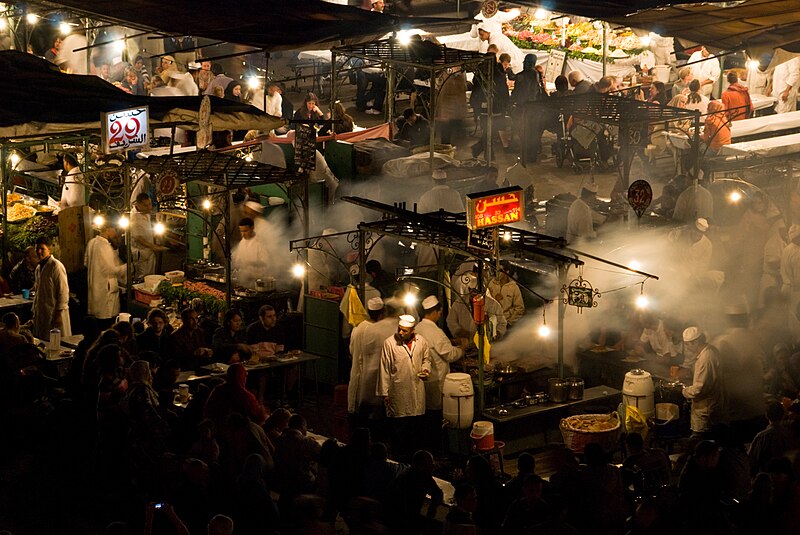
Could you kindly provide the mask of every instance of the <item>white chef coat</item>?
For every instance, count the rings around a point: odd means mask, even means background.
[[[689,186],[677,197],[672,219],[676,221],[680,221],[688,223],[692,223],[698,218],[704,218],[708,219],[713,218],[713,198],[709,190],[698,184]]]
[[[461,299],[456,298],[447,317],[447,326],[453,336],[458,337],[465,337],[472,343],[474,335],[477,331],[477,327],[474,321],[471,308],[464,303]],[[486,327],[491,327],[494,331],[495,338],[500,338],[505,335],[507,328],[507,324],[501,304],[487,293],[484,298],[485,299]],[[467,295],[464,299],[469,300],[471,296]]]
[[[430,350],[431,374],[425,382],[426,404],[426,410],[442,410],[442,394],[445,377],[450,371],[450,363],[459,360],[463,355],[463,350],[458,347],[454,347],[442,329],[435,323],[428,319],[422,319],[416,326],[415,331],[418,336],[422,336],[428,343]]]
[[[692,401],[691,418],[691,430],[698,433],[710,431],[714,425],[725,422],[725,403],[723,384],[720,368],[719,351],[707,343],[700,351],[695,362],[692,384],[683,390],[684,397]]]
[[[762,71],[757,67],[753,68],[748,68],[747,73],[747,79],[745,84],[748,88],[750,95],[758,94],[759,95],[765,95],[770,77],[769,71]]]
[[[83,173],[79,167],[73,167],[67,174],[65,178],[65,182],[62,188],[61,199],[59,205],[61,209],[77,206],[82,206],[86,204],[85,197],[85,186],[83,182]]]
[[[678,349],[666,332],[663,320],[660,319],[656,329],[644,328],[639,340],[643,343],[649,343],[650,346],[657,355],[678,355]]]
[[[697,241],[689,246],[685,255],[685,266],[688,271],[694,275],[699,276],[709,270],[711,264],[713,249],[713,245],[709,239],[704,235]]]
[[[797,110],[798,85],[800,84],[800,58],[796,57],[775,67],[773,74],[772,85],[772,96],[778,98],[775,108],[776,113],[785,113]],[[791,87],[787,100],[783,102],[781,95],[788,85]]]
[[[267,276],[267,269],[269,256],[267,251],[257,233],[250,239],[244,239],[240,240],[232,254],[231,258],[233,270],[238,270],[238,284],[250,288],[254,287],[255,281],[260,278]]]
[[[384,341],[397,333],[398,317],[386,317],[377,322],[368,324],[360,336],[360,349],[361,359],[360,376],[357,380],[358,386],[356,393],[357,399],[356,410],[362,404],[375,405],[383,405],[383,400],[376,393]]]
[[[32,334],[37,338],[44,340],[49,340],[49,332],[53,327],[52,320],[56,312],[60,312],[62,323],[60,329],[62,338],[72,336],[69,314],[69,291],[67,275],[63,264],[51,255],[43,265],[40,261],[35,270],[34,296],[32,310],[33,318],[33,325]]]
[[[119,282],[124,281],[127,268],[106,238],[102,236],[96,236],[88,242],[85,254],[85,265],[88,271],[88,313],[100,319],[115,318],[120,311],[120,289]]]
[[[479,50],[485,53],[489,46],[493,44],[497,46],[498,50],[497,56],[503,53],[508,53],[511,58],[511,68],[513,73],[516,74],[522,71],[524,59],[526,54],[511,41],[502,31],[499,25],[496,27],[491,28],[491,32],[487,42],[481,42]]]
[[[278,118],[282,117],[282,98],[281,94],[276,92],[272,97],[268,93],[265,98],[266,106],[264,110],[267,114]]]
[[[573,242],[580,238],[592,238],[597,237],[594,228],[594,212],[584,200],[577,198],[570,206],[567,219],[567,229],[566,238],[568,242]]]
[[[133,278],[138,279],[142,278],[155,272],[155,265],[156,261],[155,252],[151,249],[138,245],[136,239],[146,243],[154,244],[154,234],[150,214],[141,213],[134,205],[130,212],[130,219],[129,223],[130,233],[132,239],[131,246],[133,265]]]
[[[721,73],[719,59],[712,55],[707,58],[703,58],[702,51],[698,50],[691,55],[687,63],[695,63],[689,66],[694,78],[699,80],[702,84],[703,80],[709,79],[716,83]],[[702,85],[700,92],[706,96],[710,96],[715,84]]]
[[[370,320],[362,322],[352,329],[349,348],[352,362],[348,387],[348,413],[356,413],[362,401],[360,394],[362,382],[364,375],[364,334],[368,328],[375,324]],[[373,393],[370,397],[376,399]],[[374,388],[371,390],[374,394]]]
[[[403,417],[424,415],[426,409],[425,400],[425,389],[424,382],[416,375],[424,370],[430,372],[431,368],[429,345],[425,339],[416,334],[412,340],[410,346],[404,343],[398,343],[393,334],[385,340],[382,348],[380,368],[376,388],[376,395],[380,397],[389,397],[389,403],[387,409],[387,417]]]
[[[750,329],[739,327],[730,327],[713,342],[713,346],[718,348],[725,389],[725,397],[729,411],[729,416],[731,421],[747,420],[764,414],[764,374],[763,363],[765,355],[762,349],[762,343]]]

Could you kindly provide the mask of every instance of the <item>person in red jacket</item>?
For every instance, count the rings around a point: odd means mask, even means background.
[[[736,72],[730,71],[727,75],[727,80],[730,85],[722,94],[721,100],[728,112],[728,116],[731,121],[746,119],[752,116],[753,108],[748,88],[740,84]]]
[[[228,416],[235,412],[247,417],[256,424],[261,425],[265,422],[267,414],[263,406],[245,386],[246,382],[247,370],[241,363],[235,363],[228,368],[225,383],[218,386],[212,391],[206,403],[204,416],[214,421],[218,429],[223,429]]]

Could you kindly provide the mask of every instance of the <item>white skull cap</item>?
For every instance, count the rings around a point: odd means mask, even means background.
[[[702,232],[706,232],[709,228],[709,224],[706,218],[698,218],[695,223],[696,228],[700,231]]]
[[[406,328],[412,328],[415,326],[416,322],[415,318],[410,315],[401,315],[399,318],[399,326]]]
[[[435,307],[440,303],[436,296],[431,295],[425,298],[422,302],[422,306],[424,310],[429,310]]]
[[[367,300],[367,309],[371,311],[376,311],[384,309],[384,304],[383,300],[379,297],[375,297]]]
[[[701,332],[699,328],[694,326],[692,326],[685,329],[682,336],[684,342],[691,342],[698,339],[701,335]]]

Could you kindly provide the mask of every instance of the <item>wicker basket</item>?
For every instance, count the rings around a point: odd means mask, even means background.
[[[600,444],[606,451],[613,450],[616,446],[620,429],[620,422],[618,414],[615,412],[610,414],[588,414],[572,416],[561,420],[560,424],[560,428],[565,445],[575,453],[583,453],[585,446],[590,443],[595,442]],[[599,431],[581,430],[577,430],[570,427],[567,421],[570,419],[583,420],[597,419],[598,418],[608,419],[613,426],[611,429]]]

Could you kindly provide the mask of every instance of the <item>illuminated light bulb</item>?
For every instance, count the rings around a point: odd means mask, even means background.
[[[534,14],[534,18],[537,20],[544,20],[550,17],[550,12],[547,10],[542,8],[537,8]]]
[[[297,278],[301,278],[304,277],[306,270],[304,266],[300,264],[297,264],[292,267],[292,272],[293,276]]]
[[[401,46],[407,46],[411,41],[411,32],[404,30],[402,30],[397,33],[397,40]]]
[[[39,19],[39,16],[33,13],[28,13],[26,16],[26,20],[28,24],[33,25],[37,23]]]
[[[649,34],[645,36],[641,37],[640,40],[641,44],[645,47],[649,47],[652,41],[652,39]]]
[[[644,309],[648,307],[649,305],[649,299],[644,295],[639,295],[636,300],[636,307],[640,309]]]
[[[748,69],[753,70],[758,68],[760,64],[761,63],[757,60],[753,59],[746,61],[746,65]]]
[[[208,210],[211,208],[212,204],[210,200],[208,199],[204,199],[202,203],[202,207],[204,210]]]
[[[253,157],[252,153],[250,153],[245,156],[244,160],[248,162],[252,162],[253,161]]]
[[[248,78],[247,83],[249,90],[253,90],[257,89],[261,87],[261,83],[257,77],[253,76],[253,77]]]
[[[404,304],[408,307],[412,307],[416,305],[417,303],[417,299],[416,295],[410,292],[409,292],[404,295],[403,300]]]
[[[93,225],[98,228],[103,226],[105,223],[105,219],[102,215],[98,214],[93,219]]]
[[[628,265],[629,268],[633,270],[637,270],[637,271],[641,269],[641,263],[636,260],[631,260],[629,264]]]
[[[65,22],[61,22],[59,25],[59,30],[62,35],[67,35],[71,33],[72,29],[71,25]]]
[[[503,235],[504,242],[505,241],[511,241],[512,237],[512,233],[510,231],[506,231]]]
[[[550,333],[550,329],[546,324],[542,324],[539,328],[538,331],[538,335],[543,338],[549,337]]]
[[[10,155],[9,160],[11,164],[12,168],[16,168],[16,167],[21,160],[21,157],[15,152]]]
[[[8,25],[8,21],[6,17],[0,17],[0,31],[3,31],[7,29]]]
[[[735,190],[730,193],[728,197],[730,201],[734,203],[738,203],[742,199],[742,195],[740,191],[739,190]]]
[[[124,229],[128,228],[129,224],[129,219],[125,216],[123,216],[119,218],[118,222],[118,226],[123,229]]]
[[[121,39],[120,39],[113,42],[113,47],[114,51],[118,54],[122,54],[126,47],[125,41]]]
[[[154,225],[153,230],[154,234],[158,235],[162,235],[165,233],[166,229],[165,225],[163,223],[159,222]]]

